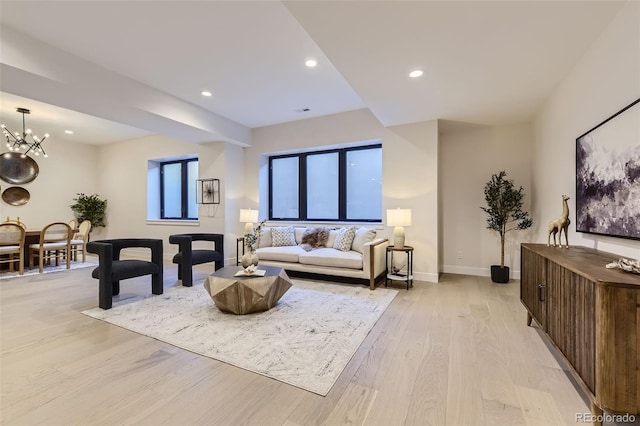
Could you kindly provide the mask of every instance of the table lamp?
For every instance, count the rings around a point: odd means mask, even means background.
[[[259,210],[247,209],[240,209],[240,213],[239,222],[243,222],[247,224],[245,224],[245,228],[244,235],[249,234],[253,232],[253,223],[258,222],[259,214]]]
[[[393,239],[393,245],[397,248],[402,248],[405,244],[405,231],[403,227],[412,225],[412,209],[401,209],[387,209],[387,226],[394,226]]]

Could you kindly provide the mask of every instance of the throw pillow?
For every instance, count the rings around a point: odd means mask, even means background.
[[[271,229],[272,239],[272,247],[289,246],[295,246],[296,244],[294,233],[294,229],[291,225],[287,227],[274,227]]]
[[[350,251],[352,245],[356,229],[354,225],[349,227],[341,228],[339,231],[334,243],[333,248],[343,251]]]
[[[332,228],[330,230],[328,239],[326,243],[326,247],[330,247],[332,248],[334,246],[335,240],[339,232],[339,229]]]
[[[272,237],[271,228],[267,228],[263,227],[260,232],[260,236],[258,248],[271,247],[272,245]]]
[[[302,244],[306,244],[314,248],[325,247],[329,236],[329,230],[324,227],[308,227],[304,232],[301,242]]]
[[[296,244],[298,244],[302,243],[302,239],[303,235],[307,228],[298,227],[294,227],[294,236]]]
[[[352,250],[356,251],[363,254],[365,244],[370,242],[374,239],[376,235],[376,231],[372,229],[366,228],[359,228],[356,232],[353,241],[352,246]]]

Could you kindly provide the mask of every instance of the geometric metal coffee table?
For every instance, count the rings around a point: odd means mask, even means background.
[[[245,276],[235,276],[236,272],[244,270],[238,266],[227,266],[218,270],[208,277],[204,285],[215,304],[220,310],[240,315],[268,310],[275,306],[279,300],[288,290],[292,286],[292,282],[284,270],[280,267],[260,266],[258,269],[267,271],[264,276],[251,275]]]

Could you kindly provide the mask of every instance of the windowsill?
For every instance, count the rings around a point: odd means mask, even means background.
[[[166,219],[168,220],[160,219],[147,219],[146,221],[147,225],[160,225],[183,226],[200,226],[199,220],[174,220]]]
[[[274,220],[265,220],[265,226],[288,226],[290,225],[299,227],[310,226],[342,227],[347,226],[353,225],[359,227],[368,227],[376,229],[383,229],[385,225],[381,222],[349,222],[327,221],[290,221],[282,220],[284,221]]]

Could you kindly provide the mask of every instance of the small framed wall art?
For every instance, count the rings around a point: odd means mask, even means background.
[[[196,186],[197,204],[220,204],[220,179],[209,178],[205,179],[196,179]]]

